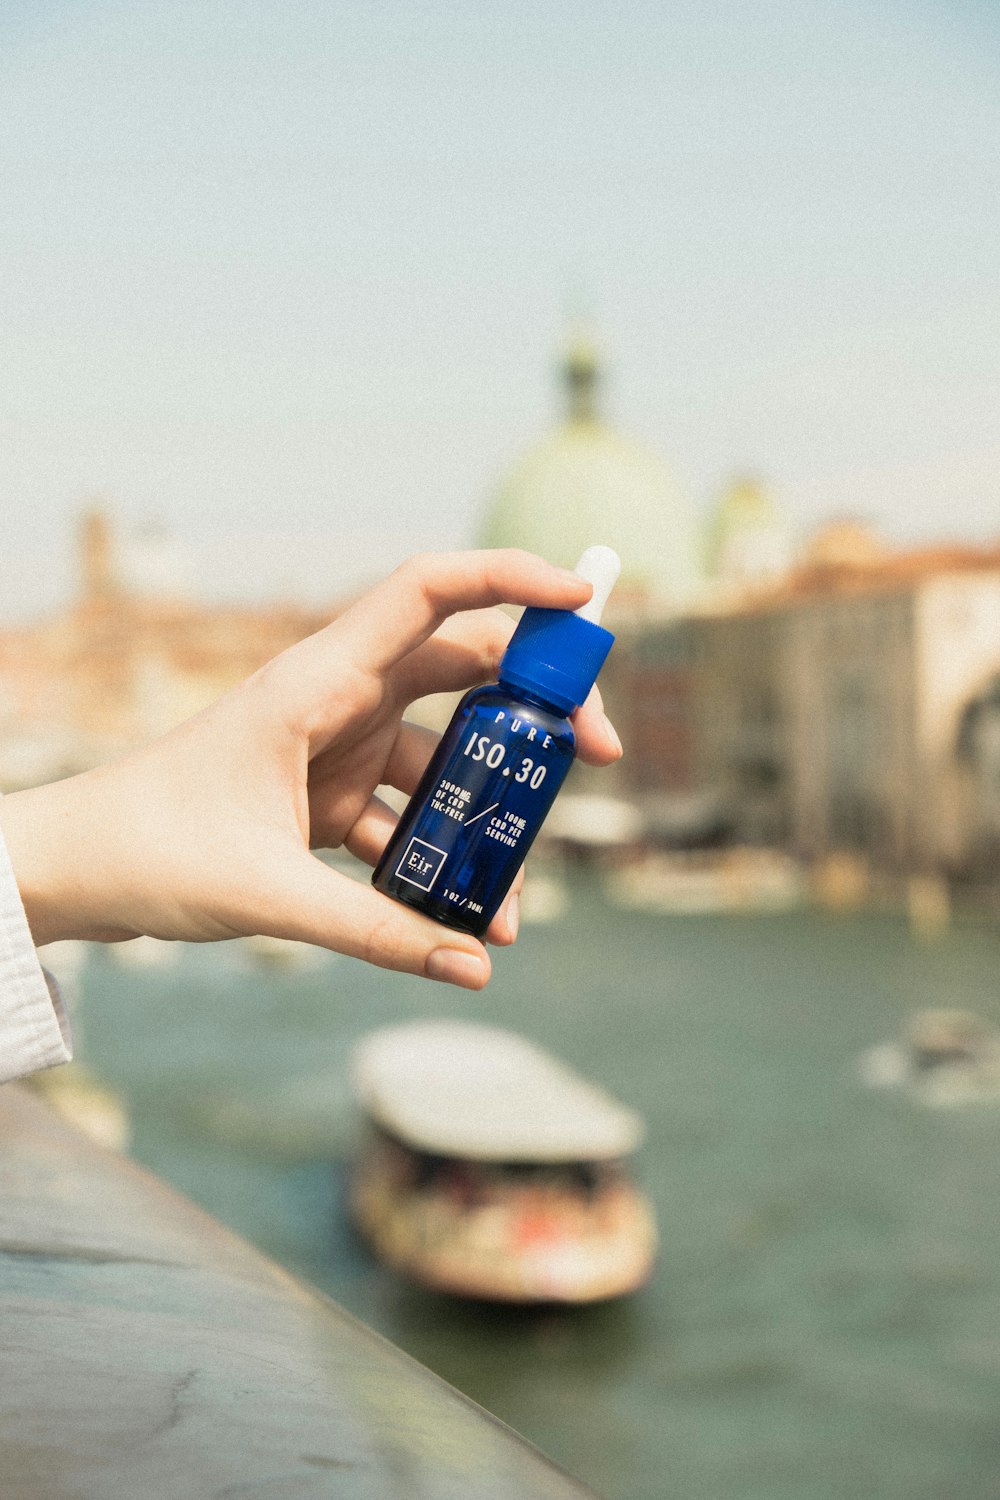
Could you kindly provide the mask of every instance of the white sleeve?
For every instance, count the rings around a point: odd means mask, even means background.
[[[71,1059],[70,1034],[64,1003],[55,980],[43,970],[34,946],[6,847],[0,834],[0,1083]]]

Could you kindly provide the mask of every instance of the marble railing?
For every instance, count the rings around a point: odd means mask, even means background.
[[[584,1500],[592,1493],[565,1475],[523,1440],[317,1292],[302,1284],[136,1165],[87,1141],[22,1085],[0,1088],[0,1495],[21,1500],[322,1500]]]

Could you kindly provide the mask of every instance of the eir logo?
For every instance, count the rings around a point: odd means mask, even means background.
[[[429,892],[441,870],[447,853],[420,839],[412,837],[395,871],[399,878]]]

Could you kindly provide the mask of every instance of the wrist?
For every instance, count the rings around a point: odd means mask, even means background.
[[[112,933],[95,908],[93,882],[87,878],[82,847],[86,837],[81,826],[80,807],[85,777],[81,776],[0,797],[0,825],[35,946],[65,939],[99,939],[132,934]]]
[[[59,918],[62,907],[56,885],[53,857],[58,840],[55,835],[50,814],[53,788],[49,786],[8,794],[0,802],[0,825],[33,940],[37,946],[73,935],[65,929],[65,922]]]

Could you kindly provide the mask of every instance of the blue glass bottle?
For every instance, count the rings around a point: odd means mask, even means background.
[[[575,755],[575,737],[569,715],[585,700],[615,638],[583,613],[534,608],[525,610],[500,665],[498,683],[472,689],[460,703],[431,762],[373,874],[373,884],[381,892],[449,926],[482,937],[506,895],[565,778]],[[598,602],[584,607],[592,616],[599,613],[618,568],[612,553],[615,567]],[[577,571],[587,576],[582,559]]]

